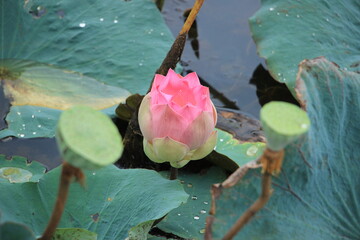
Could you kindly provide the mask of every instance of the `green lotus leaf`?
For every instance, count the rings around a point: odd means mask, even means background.
[[[360,235],[359,227],[360,219],[359,211],[360,207],[360,179],[359,175],[360,163],[359,135],[360,129],[358,122],[360,118],[360,74],[346,71],[341,69],[335,64],[323,58],[303,61],[300,66],[297,90],[306,109],[311,122],[310,130],[305,136],[286,148],[283,168],[278,178],[274,178],[273,193],[268,203],[243,229],[234,239],[266,239],[270,240],[287,239],[306,240],[304,239],[323,240],[358,239]],[[222,237],[230,228],[236,220],[258,197],[261,191],[261,174],[259,169],[251,170],[239,184],[230,189],[225,189],[217,204],[217,213],[213,231],[215,239]]]
[[[77,228],[57,228],[52,238],[52,240],[97,240],[97,234],[89,231],[85,229]]]
[[[11,222],[5,222],[0,224],[0,239],[3,240],[36,240],[36,239],[32,231],[26,226],[25,225]]]
[[[102,1],[88,0],[82,0],[75,2],[68,0],[31,0],[27,1],[17,0],[12,1],[0,0],[0,9],[2,21],[0,21],[0,74],[1,84],[8,96],[17,96],[12,100],[13,104],[27,104],[20,106],[12,106],[6,118],[8,127],[0,131],[0,138],[11,136],[23,138],[44,137],[53,137],[55,128],[60,112],[51,108],[64,109],[75,101],[78,105],[81,101],[87,105],[97,104],[97,108],[106,108],[107,112],[114,112],[117,103],[126,97],[129,92],[142,94],[146,93],[155,71],[160,65],[173,41],[173,37],[163,20],[161,15],[152,1],[145,0],[131,1],[118,1],[106,0]],[[16,82],[16,89],[11,85]],[[30,90],[26,95],[21,93]],[[107,100],[101,99],[105,95]],[[22,124],[26,125],[25,129]]]
[[[256,44],[259,55],[266,59],[267,66],[273,78],[286,84],[295,96],[295,84],[298,71],[298,66],[301,61],[305,59],[310,59],[323,56],[339,65],[343,69],[347,69],[355,72],[360,70],[360,52],[358,40],[360,36],[359,19],[358,14],[360,10],[360,5],[358,0],[349,0],[340,2],[336,0],[303,0],[299,1],[287,0],[262,0],[262,6],[250,19],[250,25],[254,40]]]
[[[99,240],[124,239],[128,236],[128,232],[131,228],[148,221],[158,219],[185,202],[188,196],[179,182],[167,180],[154,171],[143,169],[119,169],[112,165],[94,171],[84,171],[86,178],[86,190],[78,184],[71,184],[69,195],[61,221],[58,228],[82,228],[97,234]],[[31,183],[7,184],[0,182],[0,192],[5,193],[0,199],[0,209],[3,221],[13,221],[28,225],[38,237],[43,233],[51,214],[56,198],[61,167],[57,167],[45,174],[38,183]]]
[[[171,233],[186,239],[197,239],[199,240],[204,238],[206,217],[209,216],[209,212],[211,203],[211,198],[210,191],[212,184],[221,182],[226,179],[226,175],[223,169],[214,167],[204,172],[196,174],[179,171],[179,175],[178,178],[183,185],[185,190],[189,195],[187,202],[179,207],[171,211],[157,226],[159,228],[165,232]],[[162,173],[165,175],[168,173]]]

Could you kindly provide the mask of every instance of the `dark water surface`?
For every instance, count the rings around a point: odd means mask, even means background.
[[[260,106],[256,93],[256,86],[250,83],[253,73],[259,64],[264,64],[264,60],[259,57],[256,52],[256,47],[251,37],[248,21],[248,18],[253,15],[260,6],[260,0],[229,0],[225,1],[213,0],[206,0],[204,3],[196,21],[197,30],[198,52],[198,58],[191,45],[191,36],[188,40],[182,57],[185,71],[194,71],[214,89],[227,98],[228,102],[219,100],[219,94],[213,94],[214,98],[214,105],[222,107],[235,108],[258,117]],[[166,22],[175,36],[177,35],[181,28],[184,20],[183,13],[185,9],[192,7],[194,0],[174,0],[170,1],[166,1],[162,11]]]
[[[261,105],[275,98],[280,99],[289,95],[288,91],[272,80],[264,67],[264,61],[257,56],[255,45],[252,40],[247,19],[260,7],[260,0],[229,0],[225,1],[213,0],[206,0],[196,22],[197,31],[192,31],[186,45],[182,59],[183,67],[185,72],[196,71],[205,85],[209,86],[216,106],[236,109],[258,117]],[[50,169],[60,164],[60,156],[54,139],[40,138],[28,139],[9,138],[0,142],[0,153],[9,156],[18,155],[27,157],[29,161],[37,160],[43,163]],[[181,29],[184,19],[183,14],[185,9],[190,8],[195,0],[166,0],[162,12],[166,22],[175,36]],[[0,116],[5,117],[9,104],[2,94],[2,89],[0,89]],[[0,122],[0,129],[6,127],[3,118]]]

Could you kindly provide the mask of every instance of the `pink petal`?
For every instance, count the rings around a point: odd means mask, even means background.
[[[189,126],[184,132],[180,141],[188,145],[191,151],[192,150],[198,148],[205,143],[208,138],[214,129],[215,125],[213,118],[213,112],[202,112]]]
[[[158,74],[156,74],[154,78],[154,80],[152,85],[151,92],[152,92],[158,89],[161,84],[163,84],[165,77],[165,76]]]
[[[195,106],[188,104],[184,106],[180,106],[175,104],[175,103],[172,102],[169,104],[171,108],[185,119],[188,123],[189,124],[192,122],[201,114],[202,110],[196,106]]]
[[[196,73],[197,72],[193,72],[188,74],[184,77],[183,76],[183,80],[187,82],[187,83],[190,88],[193,88],[200,85],[200,81]]]
[[[157,138],[170,137],[176,141],[180,141],[183,131],[187,128],[188,124],[185,118],[174,111],[167,105],[155,105],[151,107],[152,121],[152,126],[153,138]]]

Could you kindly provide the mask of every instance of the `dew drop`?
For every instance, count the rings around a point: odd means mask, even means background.
[[[188,182],[187,187],[192,188],[193,186],[190,182],[189,184]]]
[[[202,234],[206,233],[205,232],[205,229],[201,229],[199,232]]]
[[[21,112],[17,112],[17,115],[21,115]]]
[[[118,20],[116,19],[112,22],[117,23],[118,23]]]
[[[204,204],[206,205],[210,204],[206,201],[204,201]]]
[[[32,132],[33,135],[36,135],[36,132]]]
[[[82,22],[78,25],[82,28],[84,28],[86,25],[86,23],[84,22]]]
[[[35,118],[34,114],[33,116],[32,114],[31,118]]]
[[[246,154],[249,156],[255,156],[258,151],[258,147],[254,145],[252,146],[250,146],[247,150]]]
[[[162,32],[159,34],[162,36],[165,34]]]
[[[290,15],[286,14],[284,15],[287,17]]]
[[[98,19],[102,22],[104,21],[104,18],[102,18]]]
[[[140,63],[137,65],[142,66],[143,66],[143,63]]]
[[[186,182],[184,180],[180,180],[180,183],[183,184]]]
[[[19,134],[18,136],[22,137],[26,136],[24,134]]]
[[[43,126],[39,124],[38,127],[39,128],[41,128]]]
[[[312,32],[312,36],[315,36],[317,34],[313,33]]]
[[[24,124],[21,125],[25,128],[26,125]]]
[[[206,210],[202,209],[200,212],[201,214],[205,214],[206,212]]]
[[[278,12],[275,14],[280,15],[280,13]]]
[[[328,23],[330,21],[327,17],[326,20]]]
[[[94,173],[93,171],[92,175],[96,175],[95,171]]]
[[[298,14],[295,16],[298,18],[300,18],[300,15]]]
[[[179,213],[176,215],[181,216],[181,214]]]
[[[197,196],[192,196],[191,199],[193,200],[197,200],[198,199]]]
[[[201,218],[198,216],[194,216],[195,221],[196,220],[199,220]]]
[[[221,142],[222,142],[225,140],[223,139],[218,140]]]
[[[305,129],[309,126],[306,124],[301,124],[301,126],[300,127],[304,129]]]
[[[280,76],[283,74],[279,73],[276,75]]]
[[[272,7],[268,9],[270,10],[268,11],[274,11],[274,8]]]

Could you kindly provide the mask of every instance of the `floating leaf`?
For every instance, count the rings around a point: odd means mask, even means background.
[[[0,239],[3,240],[36,240],[35,236],[34,235],[30,229],[26,226],[25,225],[11,222],[6,222],[1,224],[0,225]]]
[[[109,117],[87,106],[76,106],[63,112],[59,120],[58,124],[56,137],[59,148],[65,161],[76,167],[83,169],[95,169],[106,166],[115,162],[121,157],[123,150],[122,138],[116,126]]]
[[[220,156],[213,156],[212,159],[213,162],[225,168],[233,171],[240,166],[244,165],[248,162],[256,159],[261,156],[265,148],[266,144],[262,142],[241,142],[233,137],[232,135],[224,131],[217,129],[218,133],[217,145],[215,151],[221,154]],[[225,161],[224,157],[228,158]]]
[[[106,85],[94,79],[81,74],[63,69],[57,68],[53,66],[29,61],[19,60],[0,60],[0,75],[6,96],[11,100],[11,105],[31,105],[51,108],[64,110],[75,105],[85,105],[90,106],[96,109],[104,109],[118,104],[124,101],[129,94],[129,92],[121,88]]]
[[[335,62],[344,69],[348,69],[354,71],[360,71],[360,51],[358,39],[360,38],[359,17],[360,5],[358,0],[349,0],[345,1],[329,0],[324,1],[310,0],[292,1],[294,0],[262,0],[262,6],[250,20],[251,30],[260,56],[265,58],[271,75],[278,81],[286,83],[289,89],[294,93],[296,77],[299,63],[303,60],[323,56],[330,60]]]
[[[155,71],[160,65],[164,57],[172,44],[173,38],[155,5],[152,1],[145,0],[131,1],[119,1],[105,0],[101,1],[87,0],[80,0],[75,3],[70,0],[64,0],[60,2],[55,0],[31,0],[27,1],[17,0],[12,1],[0,0],[0,9],[3,21],[0,21],[0,59],[10,59],[14,63],[22,59],[24,63],[28,63],[33,66],[23,73],[27,76],[32,72],[32,77],[27,79],[43,80],[50,85],[62,75],[74,79],[76,75],[73,71],[83,74],[78,76],[95,86],[94,79],[107,85],[98,89],[108,89],[113,95],[116,86],[120,90],[116,96],[123,99],[125,92],[121,88],[142,94],[146,93]],[[12,106],[6,118],[8,128],[0,131],[0,138],[11,136],[31,138],[36,137],[53,137],[59,111],[32,106]],[[13,79],[22,75],[17,70],[6,74],[6,68],[0,67],[1,80],[6,75]],[[48,106],[62,108],[63,104],[56,103],[57,93],[51,92],[52,99],[50,103],[40,103]],[[42,79],[50,74],[54,76],[48,81]],[[23,128],[21,124],[29,124],[28,128]],[[67,69],[70,73],[64,73],[62,69]],[[61,91],[61,83],[56,83]],[[57,66],[49,68],[47,64]],[[7,90],[10,84],[7,79]],[[88,99],[89,104],[94,100]]]
[[[183,185],[185,190],[189,195],[187,202],[169,213],[157,226],[157,227],[166,232],[168,232],[187,239],[197,239],[199,240],[204,238],[205,228],[205,220],[208,215],[209,217],[209,212],[211,201],[210,191],[212,184],[221,182],[227,178],[223,170],[219,168],[211,168],[206,173],[194,174],[183,172],[180,169],[178,178]]]
[[[45,172],[45,167],[39,163],[34,161],[30,163],[27,162],[26,158],[18,156],[13,156],[11,160],[5,159],[5,155],[0,155],[0,182],[20,183],[27,182],[38,182]]]
[[[311,126],[305,138],[287,147],[282,171],[279,178],[275,178],[274,191],[271,198],[265,208],[254,217],[234,239],[308,239],[321,240],[360,239],[360,233],[359,227],[360,221],[360,179],[359,175],[360,163],[359,135],[360,129],[359,123],[360,115],[360,74],[350,72],[342,70],[335,64],[323,58],[304,61],[300,64],[300,69],[297,89],[306,108],[311,122]],[[216,221],[213,227],[214,238],[222,237],[245,209],[257,199],[260,193],[260,170],[251,170],[245,178],[237,185],[231,189],[225,190],[217,203],[217,210]]]
[[[77,228],[57,228],[52,238],[52,240],[97,240],[97,234],[89,231],[85,229]]]
[[[21,138],[48,137],[54,137],[55,135],[56,125],[58,121],[59,117],[62,112],[61,110],[32,106],[12,106],[10,112],[5,119],[8,123],[8,128],[0,131],[0,139],[9,136],[13,136]],[[102,110],[103,113],[110,115],[114,113],[116,106]]]
[[[148,233],[150,230],[154,222],[155,221],[151,220],[140,224],[130,229],[129,233],[129,237],[124,240],[147,240]]]
[[[128,232],[132,227],[144,222],[157,219],[162,217],[185,201],[189,197],[178,182],[166,180],[154,171],[143,169],[119,169],[111,165],[96,171],[85,171],[87,188],[83,189],[79,184],[71,184],[68,200],[60,223],[59,228],[82,228],[98,234],[98,240],[126,239]],[[0,199],[0,209],[4,221],[14,221],[27,224],[37,235],[41,235],[46,226],[51,214],[55,200],[61,167],[50,171],[37,183],[25,183],[13,184],[0,182],[0,192],[4,193]]]

